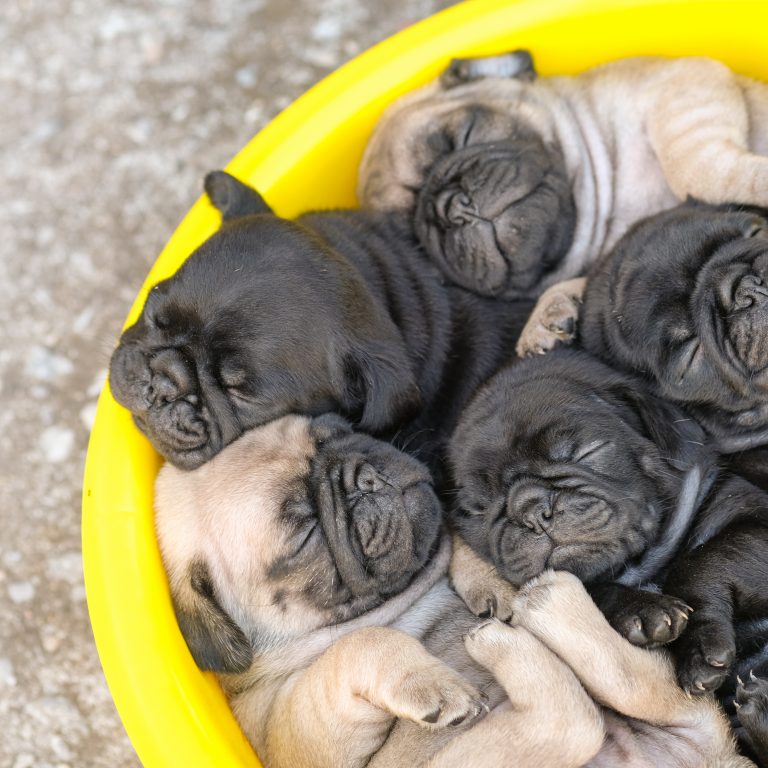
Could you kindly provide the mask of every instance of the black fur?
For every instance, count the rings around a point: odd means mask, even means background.
[[[201,465],[244,431],[291,411],[311,415],[336,410],[367,431],[395,439],[410,450],[430,459],[473,390],[509,358],[531,304],[500,304],[446,284],[418,248],[405,214],[346,211],[307,214],[291,222],[267,212],[259,194],[220,171],[205,182],[215,204],[223,206],[222,228],[194,252],[175,275],[154,287],[137,322],[124,333],[111,361],[110,382],[114,397],[128,409],[159,452],[178,467],[190,469]]]
[[[515,364],[500,372],[480,389],[463,413],[449,445],[449,460],[456,497],[453,513],[456,528],[479,554],[492,561],[505,578],[520,585],[546,568],[568,569],[588,582],[610,580],[643,554],[661,537],[678,501],[687,471],[699,468],[702,489],[715,457],[703,444],[701,430],[678,409],[645,392],[635,379],[615,371],[583,353],[563,350]]]
[[[645,220],[633,227],[591,271],[581,315],[579,341],[585,349],[618,368],[642,374],[657,394],[686,407],[715,439],[723,451],[742,450],[768,441],[768,211],[740,206],[711,206],[690,202]]]
[[[717,689],[740,665],[738,623],[768,618],[768,494],[743,479],[717,468],[716,458],[697,423],[677,407],[647,392],[641,380],[614,371],[582,352],[559,350],[544,357],[523,361],[500,372],[481,388],[463,413],[448,449],[456,494],[452,517],[454,526],[478,553],[492,561],[501,574],[517,585],[548,568],[568,569],[589,583],[592,595],[613,626],[633,643],[650,646],[674,642],[680,682],[691,694]],[[647,555],[671,533],[670,522],[693,472],[699,473],[690,516],[675,547],[655,561]],[[768,731],[761,731],[755,716],[742,723],[754,743],[768,743]],[[633,588],[645,581],[662,586],[662,593]],[[768,643],[764,626],[761,641]],[[624,577],[636,572],[638,579]]]

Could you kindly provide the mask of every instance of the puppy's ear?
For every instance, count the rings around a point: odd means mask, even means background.
[[[508,53],[499,55],[473,58],[453,59],[441,76],[440,81],[442,88],[447,89],[487,77],[514,78],[530,82],[536,79],[537,75],[531,53],[523,48]]]
[[[394,428],[415,416],[421,404],[421,395],[408,358],[401,344],[379,340],[364,340],[345,361],[346,380],[350,382],[348,394],[351,403],[356,403],[359,414],[359,424],[364,430],[376,433],[387,431]]]
[[[187,581],[179,594],[175,596],[174,605],[178,623],[184,638],[195,661],[201,669],[219,672],[238,673],[248,669],[253,659],[253,653],[249,642],[242,630],[223,609],[216,598],[208,567],[200,561],[194,561],[189,568]]]
[[[239,217],[260,213],[272,213],[272,210],[266,202],[258,192],[224,171],[214,171],[207,174],[204,180],[204,188],[211,202],[221,213],[224,221],[228,221]]]
[[[678,469],[686,470],[710,453],[705,433],[698,423],[674,405],[652,394],[628,386],[622,388],[621,397],[639,419],[639,427],[643,435],[657,446],[663,455]]]

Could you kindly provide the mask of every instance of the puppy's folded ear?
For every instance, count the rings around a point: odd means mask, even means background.
[[[228,221],[239,217],[260,213],[272,213],[272,210],[266,202],[258,192],[224,171],[214,171],[207,174],[204,180],[204,188],[211,202],[221,213],[224,221]]]
[[[349,391],[350,401],[360,404],[359,426],[367,431],[378,433],[390,430],[414,417],[421,405],[421,394],[413,373],[410,361],[405,353],[403,344],[397,344],[382,340],[362,340],[345,362],[346,378],[350,382]]]
[[[242,672],[248,669],[253,659],[252,649],[244,633],[221,606],[216,598],[212,581],[207,566],[200,561],[195,561],[188,567],[188,580],[174,596],[174,604],[177,620],[183,636],[196,663],[203,670],[232,673]]]
[[[681,470],[687,470],[705,456],[710,454],[705,433],[698,423],[674,405],[654,395],[630,386],[621,386],[619,396],[638,419],[637,427],[645,437],[655,444],[674,466]]]

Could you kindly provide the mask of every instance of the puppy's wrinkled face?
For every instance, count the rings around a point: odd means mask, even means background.
[[[225,174],[212,175],[227,187],[222,228],[193,253],[176,274],[152,288],[138,321],[123,333],[110,365],[110,385],[116,400],[131,411],[136,423],[162,455],[177,466],[188,470],[199,466],[248,429],[290,412],[313,415],[337,409],[374,432],[397,423],[419,398],[399,331],[374,301],[361,275],[346,259],[310,229],[267,212],[248,212],[248,197],[257,193]]]
[[[530,295],[546,274],[559,265],[571,244],[576,218],[575,205],[562,153],[535,113],[535,100],[529,97],[530,82],[489,78],[445,90],[433,89],[408,98],[384,116],[369,145],[361,169],[361,201],[377,207],[414,208],[416,232],[430,256],[453,282],[484,295],[512,298]]]
[[[768,218],[761,211],[688,204],[642,222],[624,237],[608,260],[595,271],[587,290],[581,333],[584,345],[596,354],[607,355],[624,367],[640,370],[654,380],[662,396],[695,408],[710,429],[720,436],[768,426]]]
[[[524,361],[499,373],[486,384],[465,411],[448,449],[457,495],[453,520],[461,533],[475,550],[490,559],[507,579],[517,586],[548,568],[570,571],[585,580],[618,571],[627,560],[641,554],[654,539],[667,506],[676,496],[678,477],[669,460],[669,446],[659,447],[648,434],[655,430],[648,404],[629,387],[627,380],[582,354],[555,352],[548,356]]]
[[[156,526],[181,628],[198,663],[205,668],[235,671],[248,665],[251,652],[364,613],[405,589],[434,553],[442,514],[426,467],[384,442],[353,431],[342,418],[330,415],[314,419],[290,415],[248,432],[205,465],[189,473],[167,465],[161,470],[156,487]],[[241,647],[243,654],[217,651],[224,636],[227,648]]]
[[[431,257],[454,282],[483,295],[511,298],[529,295],[548,272],[558,266],[571,244],[575,222],[575,206],[562,155],[557,147],[546,145],[533,131],[508,120],[507,139],[483,143],[478,139],[472,140],[472,128],[467,129],[465,144],[458,143],[438,159],[430,169],[418,196],[415,219],[417,233]],[[470,123],[493,119],[493,115],[480,108],[468,108]]]

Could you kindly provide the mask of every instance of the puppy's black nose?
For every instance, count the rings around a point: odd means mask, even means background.
[[[447,224],[454,226],[463,226],[469,223],[478,216],[470,196],[464,190],[449,189],[439,194],[435,204],[441,219]]]
[[[187,396],[193,396],[195,385],[195,379],[191,368],[185,361],[182,355],[177,350],[168,349],[160,352],[150,361],[150,369],[152,374],[151,383],[154,402],[172,402]]]
[[[523,525],[530,530],[538,534],[542,534],[548,531],[552,527],[554,515],[550,500],[547,498],[528,506],[522,516]]]
[[[358,469],[355,478],[355,484],[358,490],[365,493],[370,493],[379,491],[384,488],[385,482],[382,476],[369,464],[363,464]]]
[[[740,310],[744,309],[764,303],[768,297],[768,287],[761,276],[750,273],[743,276],[738,283],[734,292],[733,305],[733,309]]]

